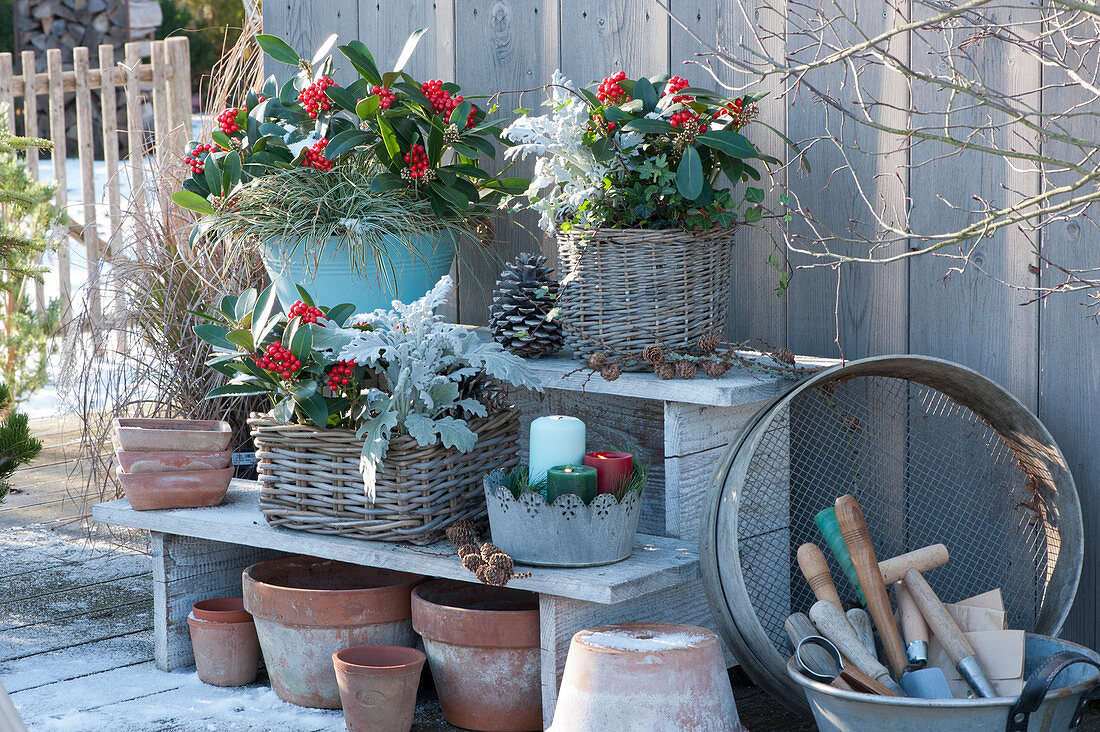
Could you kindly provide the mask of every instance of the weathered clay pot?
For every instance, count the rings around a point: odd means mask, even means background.
[[[333,654],[333,663],[339,688],[346,726],[349,732],[409,732],[412,726],[421,671],[426,660],[425,654],[414,648],[385,645],[372,645],[344,649]]]
[[[202,420],[135,418],[122,418],[113,420],[118,447],[127,451],[193,451],[218,452],[228,450],[233,432],[228,422],[217,420]]]
[[[250,566],[243,573],[244,605],[254,618],[265,663],[276,694],[283,700],[303,706],[335,709],[340,708],[340,698],[331,655],[341,649],[364,645],[416,645],[410,619],[410,594],[413,587],[424,580],[424,576],[303,556],[295,556],[267,561]]]
[[[742,732],[719,641],[715,633],[695,626],[645,622],[603,626],[578,632],[571,641],[551,730],[558,732],[602,732],[609,729],[624,729],[624,720],[629,720],[630,728],[658,732]]]
[[[260,655],[260,650],[255,627],[251,615],[244,611],[242,598],[219,598],[196,603],[188,620],[198,675],[203,682],[217,686],[240,686],[252,683],[256,679]]]
[[[138,510],[205,507],[218,505],[222,502],[234,473],[234,467],[221,470],[202,470],[154,473],[127,473],[120,470],[117,474],[132,508]]]
[[[449,724],[468,729],[489,732],[519,732],[542,729],[539,616],[537,595],[522,591],[448,580],[434,580],[418,586],[413,592],[412,603],[413,626],[422,636],[444,717]]]
[[[205,452],[187,451],[172,451],[156,452],[117,450],[118,463],[126,473],[143,473],[225,469],[231,466],[232,451]]]

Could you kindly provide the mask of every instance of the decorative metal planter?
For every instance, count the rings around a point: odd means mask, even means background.
[[[539,492],[525,492],[518,500],[505,484],[506,472],[498,468],[485,477],[484,486],[493,543],[509,554],[517,564],[560,567],[579,567],[609,564],[627,559],[631,553],[641,509],[641,494],[637,491],[630,491],[620,504],[612,494],[601,494],[588,506],[574,494],[561,495],[550,506]]]

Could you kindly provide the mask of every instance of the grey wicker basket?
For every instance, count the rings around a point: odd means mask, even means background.
[[[682,230],[602,229],[559,235],[559,269],[563,283],[559,300],[567,345],[579,361],[600,350],[618,356],[623,370],[642,370],[649,366],[636,357],[646,345],[659,341],[668,348],[685,349],[706,333],[722,333],[727,317],[734,229],[715,229],[705,232],[690,232]]]
[[[421,447],[410,436],[394,436],[376,475],[374,503],[368,500],[358,465],[363,442],[351,429],[322,429],[298,424],[280,425],[267,415],[252,414],[248,421],[256,447],[258,476],[261,483],[260,509],[270,525],[322,534],[364,539],[426,544],[439,539],[444,529],[458,519],[481,520],[487,513],[481,484],[485,474],[500,465],[515,466],[518,462],[519,419],[515,407],[487,417],[469,419],[471,429],[478,434],[477,445],[467,454],[440,446]]]

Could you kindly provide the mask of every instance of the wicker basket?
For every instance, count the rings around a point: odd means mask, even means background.
[[[513,407],[492,416],[468,420],[471,428],[479,435],[475,449],[466,454],[439,446],[421,447],[410,436],[394,436],[376,475],[376,501],[368,502],[358,464],[363,443],[350,429],[322,429],[298,424],[280,425],[266,415],[252,414],[248,421],[257,449],[258,479],[262,482],[260,508],[269,524],[322,534],[363,539],[426,544],[438,539],[446,527],[458,519],[478,520],[487,514],[482,485],[483,476],[500,465],[515,466],[518,462],[518,412]]]
[[[733,229],[718,229],[698,233],[679,230],[603,229],[573,233],[559,237],[559,270],[564,278],[560,301],[566,343],[578,360],[585,360],[593,352],[604,351],[638,355],[645,346],[659,341],[670,348],[686,348],[708,332],[722,333],[729,308]],[[626,370],[641,370],[649,367],[639,360],[625,359],[619,363]]]

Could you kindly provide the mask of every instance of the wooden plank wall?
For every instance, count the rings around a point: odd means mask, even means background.
[[[897,352],[921,353],[956,360],[996,379],[1043,418],[1069,460],[1082,497],[1087,537],[1100,530],[1100,454],[1091,447],[1092,409],[1100,400],[1100,376],[1089,365],[1100,348],[1100,324],[1086,318],[1077,298],[1068,296],[1020,308],[1022,297],[974,270],[944,280],[945,262],[929,259],[885,268],[846,271],[840,286],[839,329],[846,358]],[[359,0],[280,0],[265,4],[265,28],[302,49],[315,48],[328,34],[354,28],[383,65],[391,63],[408,32],[424,25],[432,28],[409,69],[415,73],[459,80],[468,96],[535,87],[559,67],[576,82],[588,82],[622,68],[631,76],[661,72],[683,74],[694,83],[715,84],[699,66],[686,65],[697,51],[694,41],[651,0],[419,0],[397,3]],[[834,357],[841,355],[833,341],[836,274],[829,270],[797,271],[786,298],[775,297],[776,272],[766,263],[769,252],[783,256],[769,232],[756,230],[739,233],[733,276],[729,336],[787,346],[799,353]],[[933,194],[947,187],[961,191],[983,190],[997,199],[1002,181],[1011,188],[1035,190],[1039,176],[989,167],[960,171],[951,159],[896,177],[898,165],[909,161],[871,133],[860,132],[859,145],[885,154],[867,157],[860,181],[900,216],[911,215],[916,226],[950,215]],[[983,271],[1017,282],[1029,276],[1054,282],[1057,273],[1028,274],[1037,262],[1029,247],[1039,244],[1056,258],[1077,256],[1081,266],[1100,264],[1080,226],[1070,223],[1044,232],[1043,241],[1028,242],[1020,232],[1001,232],[977,252]],[[813,159],[813,172],[792,181],[811,210],[830,211],[839,228],[859,206],[855,186],[837,175],[824,187],[837,162],[822,146]],[[701,36],[735,48],[745,31],[745,19],[735,0],[670,0],[674,13]],[[1098,561],[1088,545],[1080,593],[1064,635],[1095,647],[1100,636],[1097,614]],[[798,102],[763,105],[763,118],[795,140],[822,134],[821,106]],[[463,322],[484,323],[495,263],[474,263],[463,268],[459,315]],[[556,257],[553,243],[537,236],[533,216],[499,218],[494,249],[500,259],[539,244],[546,255]],[[981,58],[995,85],[1040,90],[1043,71],[1028,59]],[[880,30],[895,24],[901,17],[874,0],[850,0]],[[869,80],[881,98],[903,109],[922,100],[907,100],[904,87],[885,78]],[[776,28],[774,4],[759,0],[755,18]],[[500,114],[519,106],[536,107],[537,97],[501,99]],[[852,91],[838,80],[832,90],[845,104]],[[1042,104],[1059,104],[1058,90],[1048,86]],[[917,61],[922,49],[894,48],[894,52]],[[787,154],[777,143],[767,142],[774,156]]]

